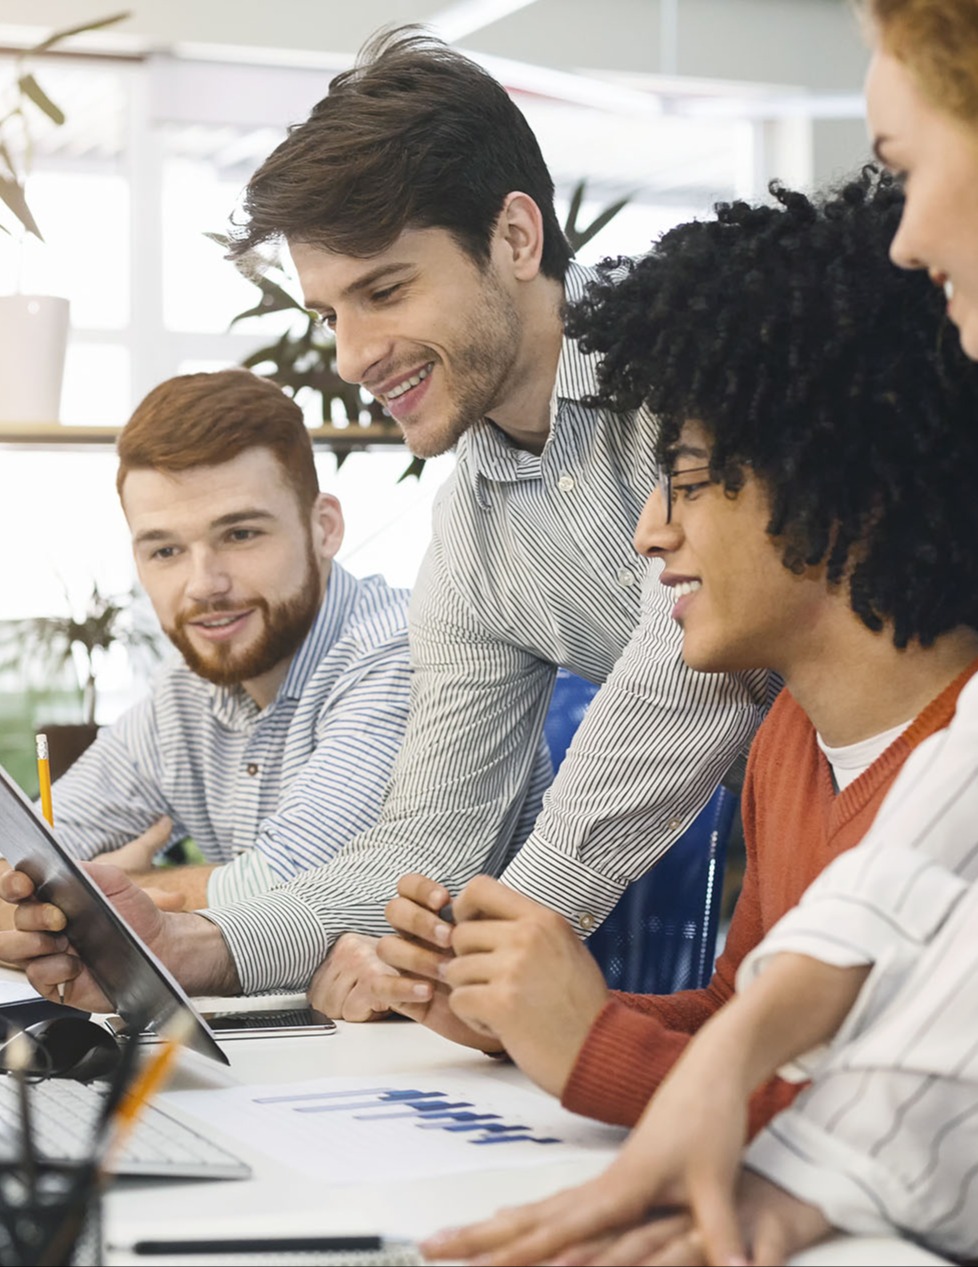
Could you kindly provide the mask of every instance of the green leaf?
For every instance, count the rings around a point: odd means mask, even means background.
[[[57,126],[63,125],[65,121],[65,116],[62,110],[50,99],[37,82],[33,74],[27,73],[18,78],[18,86],[21,92]]]

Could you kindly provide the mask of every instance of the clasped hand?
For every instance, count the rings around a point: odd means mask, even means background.
[[[504,1051],[545,1090],[560,1095],[587,1034],[609,995],[599,968],[563,917],[487,876],[474,878],[452,902],[454,926],[438,915],[451,899],[445,887],[413,872],[401,878],[397,896],[386,907],[386,916],[397,935],[381,939],[377,950],[382,961],[399,972],[382,986],[387,1008],[403,1013],[450,1038],[482,1050]]]

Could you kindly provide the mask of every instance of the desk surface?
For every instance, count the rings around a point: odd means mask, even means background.
[[[253,1166],[253,1178],[245,1181],[115,1181],[106,1196],[105,1223],[108,1263],[133,1261],[125,1247],[142,1237],[229,1233],[240,1236],[293,1232],[388,1234],[417,1239],[442,1227],[487,1216],[499,1206],[533,1199],[599,1172],[613,1156],[620,1133],[608,1130],[609,1143],[590,1158],[546,1163],[514,1170],[500,1169],[382,1183],[347,1185],[325,1192],[321,1183],[213,1131],[213,1136]],[[222,1043],[232,1063],[228,1071],[194,1054],[185,1054],[170,1089],[218,1088],[235,1084],[292,1083],[321,1076],[377,1076],[438,1071],[476,1072],[494,1084],[530,1089],[532,1084],[514,1067],[448,1042],[417,1025],[393,1019],[359,1026],[338,1022],[337,1034],[284,1038],[247,1038]]]
[[[104,1212],[107,1267],[136,1262],[131,1246],[136,1239],[297,1234],[385,1234],[418,1239],[441,1228],[486,1217],[501,1206],[538,1199],[599,1172],[616,1152],[615,1137],[588,1156],[516,1169],[501,1168],[429,1178],[405,1178],[390,1182],[339,1186],[334,1189],[212,1130],[211,1134],[253,1166],[253,1178],[243,1181],[178,1181],[116,1180],[108,1189]],[[337,1022],[337,1034],[284,1038],[249,1038],[223,1041],[231,1062],[228,1069],[193,1053],[182,1053],[171,1088],[185,1090],[274,1083],[285,1085],[323,1076],[389,1076],[453,1071],[485,1077],[495,1090],[507,1085],[545,1097],[513,1066],[457,1046],[412,1023],[394,1020],[359,1025]],[[792,1267],[836,1267],[869,1264],[903,1267],[947,1262],[897,1238],[840,1237],[794,1258]],[[0,966],[0,981],[23,981],[21,975]]]

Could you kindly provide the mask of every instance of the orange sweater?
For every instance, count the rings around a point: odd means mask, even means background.
[[[631,1127],[693,1034],[733,993],[738,966],[779,918],[798,902],[805,889],[830,861],[862,840],[905,759],[921,741],[950,722],[961,687],[978,668],[976,661],[947,687],[859,778],[836,795],[828,762],[820,751],[810,720],[786,689],[779,694],[752,745],[742,796],[746,867],[742,890],[711,983],[704,989],[666,995],[614,994],[601,1011],[582,1048],[561,1097],[563,1105],[576,1113]],[[801,1086],[772,1079],[751,1097],[750,1130],[752,1135],[794,1098]]]

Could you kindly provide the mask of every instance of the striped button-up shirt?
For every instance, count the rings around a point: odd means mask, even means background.
[[[241,687],[217,687],[201,679],[180,662],[166,666],[149,695],[109,727],[53,787],[57,838],[78,857],[89,858],[130,841],[166,813],[174,820],[172,841],[191,836],[208,862],[221,864],[208,882],[208,901],[212,904],[259,892],[326,861],[353,836],[375,820],[403,734],[410,699],[406,620],[408,591],[390,588],[380,576],[357,580],[334,562],[323,603],[273,702],[262,710]]]
[[[754,733],[774,690],[769,674],[706,675],[688,671],[681,659],[681,632],[670,618],[670,601],[655,579],[658,571],[635,553],[631,540],[642,507],[656,480],[654,420],[644,412],[621,415],[589,408],[584,398],[596,388],[593,360],[565,338],[551,404],[551,434],[540,456],[517,448],[488,419],[473,426],[458,443],[455,470],[435,501],[432,538],[411,600],[410,636],[413,677],[410,721],[379,821],[329,864],[259,898],[207,913],[222,929],[244,990],[305,986],[335,937],[345,930],[388,932],[383,912],[401,874],[412,869],[430,874],[455,891],[477,872],[503,869],[558,664],[605,686],[596,696],[547,797],[532,833],[503,879],[569,916],[584,933],[605,917],[629,882],[647,870],[690,821]],[[566,280],[567,299],[579,297],[589,274],[573,265]]]
[[[839,966],[873,964],[855,1005],[832,1041],[782,1071],[787,1077],[812,1078],[812,1084],[752,1142],[748,1164],[801,1198],[818,1206],[838,1228],[872,1236],[898,1231],[949,1257],[972,1260],[978,1240],[978,1203],[975,1199],[978,1147],[978,676],[963,688],[951,726],[924,741],[909,758],[863,842],[831,863],[740,967],[737,986],[743,987],[774,953],[795,952]]]

